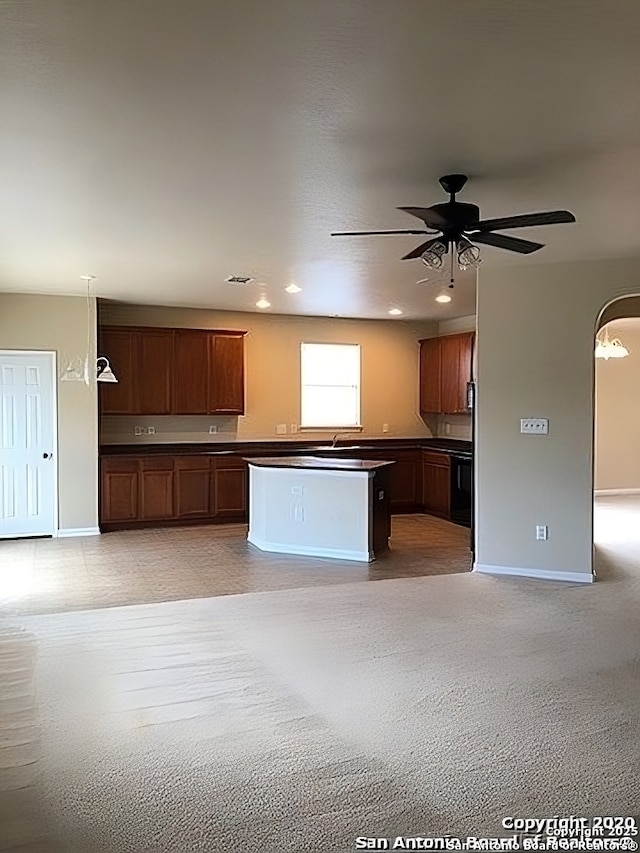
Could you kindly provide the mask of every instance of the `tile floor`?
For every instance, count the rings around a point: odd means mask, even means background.
[[[390,551],[371,564],[265,553],[246,542],[246,525],[213,525],[185,528],[164,528],[107,533],[100,536],[58,539],[0,540],[0,613],[46,613],[272,590],[470,571],[469,529],[426,515],[393,516]]]

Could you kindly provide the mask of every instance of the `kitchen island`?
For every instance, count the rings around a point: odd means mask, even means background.
[[[248,542],[265,551],[369,562],[388,548],[390,533],[390,519],[388,473],[393,461],[317,457],[311,456],[247,457],[249,472],[249,521]]]

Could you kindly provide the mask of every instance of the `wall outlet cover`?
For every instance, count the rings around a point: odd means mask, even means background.
[[[285,435],[287,432],[287,428],[286,424],[278,424],[276,427],[276,434],[281,435]]]
[[[152,435],[156,433],[156,428],[153,426],[149,426],[147,429],[147,434]]]
[[[525,418],[520,420],[520,430],[521,434],[548,435],[549,422],[547,418]]]
[[[210,425],[209,428],[209,434],[215,434],[218,432],[218,428],[217,425]]]

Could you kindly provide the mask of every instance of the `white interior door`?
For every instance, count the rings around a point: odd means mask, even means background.
[[[55,442],[55,353],[0,351],[0,538],[55,535],[56,529],[56,462],[54,458]]]

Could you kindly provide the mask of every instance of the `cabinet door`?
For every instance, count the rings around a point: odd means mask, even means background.
[[[209,387],[208,412],[212,414],[216,413],[227,414],[244,414],[244,341],[241,335],[225,335],[216,333],[210,336],[209,349],[211,377]]]
[[[420,451],[404,450],[399,449],[394,452],[395,463],[390,469],[389,473],[391,509],[392,513],[415,511],[421,504],[422,480],[420,468]]]
[[[210,457],[206,456],[174,457],[174,502],[175,517],[180,518],[200,517],[205,518],[213,514],[213,507],[210,500],[211,484],[211,468]]]
[[[460,406],[460,335],[449,335],[440,338],[441,352],[441,412],[448,414],[459,413]]]
[[[140,519],[168,519],[173,517],[173,457],[150,457],[141,459],[141,465],[139,486],[140,496]]]
[[[139,459],[104,458],[101,462],[100,522],[134,521],[138,519],[138,493]]]
[[[241,458],[224,458],[218,457],[212,462],[213,476],[213,502],[215,517],[229,517],[246,519],[247,514],[247,481],[248,477],[246,464]]]
[[[171,395],[173,360],[173,331],[169,329],[143,329],[136,333],[137,342],[135,367],[140,380],[137,384],[136,414],[171,414]]]
[[[471,332],[440,337],[441,347],[441,365],[442,387],[441,394],[442,412],[448,414],[468,413],[466,394],[466,387],[472,376],[472,354],[474,333]]]
[[[172,414],[208,414],[209,354],[209,332],[202,330],[181,330],[175,330],[174,348],[172,402],[171,410]]]
[[[423,500],[425,512],[445,518],[449,518],[450,514],[450,460],[447,454],[423,451]]]
[[[425,413],[438,413],[442,411],[441,404],[441,357],[440,338],[436,337],[420,341],[420,412]]]
[[[351,452],[347,455],[352,457],[383,461],[394,461],[393,465],[388,468],[385,475],[388,484],[390,511],[393,514],[419,511],[422,504],[422,483],[421,458],[420,451],[400,448],[379,449],[372,450]]]
[[[98,355],[108,358],[118,383],[98,383],[99,391],[100,409],[102,414],[135,414],[136,396],[135,382],[136,378],[135,352],[136,340],[135,332],[128,329],[106,327],[100,330],[98,345]]]
[[[473,366],[474,332],[460,335],[458,358],[459,366],[459,411],[465,413],[469,411],[467,404],[467,383],[473,379]]]

